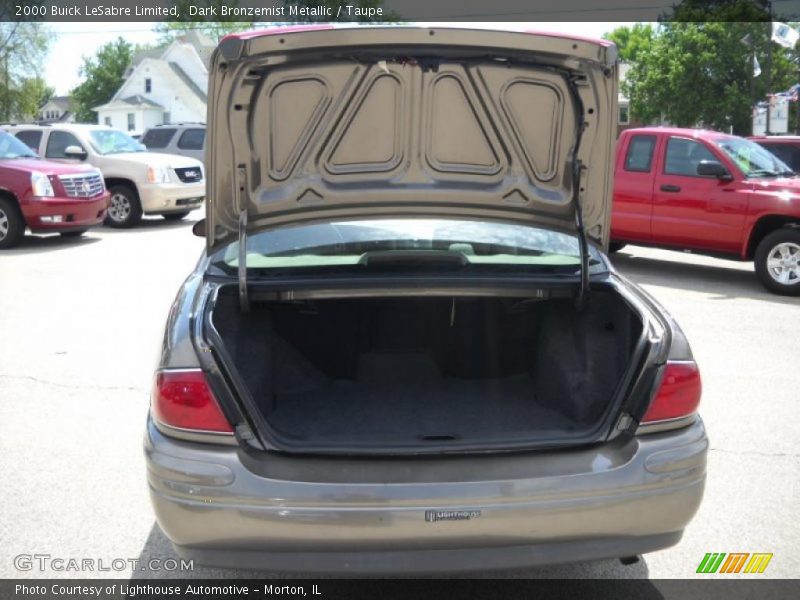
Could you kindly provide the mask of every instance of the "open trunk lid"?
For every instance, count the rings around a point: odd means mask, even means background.
[[[611,43],[545,34],[448,28],[310,26],[251,32],[225,37],[214,55],[209,85],[207,246],[210,252],[252,231],[302,222],[382,216],[443,216],[514,221],[570,232],[606,245],[610,224],[611,159],[616,131],[616,49]]]

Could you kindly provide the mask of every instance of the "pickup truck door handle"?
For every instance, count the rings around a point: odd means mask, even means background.
[[[677,193],[681,191],[681,187],[677,185],[667,184],[665,184],[660,186],[660,190],[664,192]]]

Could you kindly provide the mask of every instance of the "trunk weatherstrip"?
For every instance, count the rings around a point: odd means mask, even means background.
[[[576,299],[576,307],[581,311],[589,292],[589,249],[583,219],[581,199],[581,179],[583,167],[582,162],[578,159],[585,124],[584,115],[584,106],[574,77],[565,76],[568,88],[574,100],[576,116],[575,141],[572,154],[572,199],[575,212],[575,220],[579,243],[580,253],[580,282],[579,289]]]
[[[239,221],[238,262],[237,268],[238,274],[238,284],[240,300],[240,305],[242,313],[249,313],[250,307],[247,284],[247,228],[248,214],[246,208],[240,211]]]

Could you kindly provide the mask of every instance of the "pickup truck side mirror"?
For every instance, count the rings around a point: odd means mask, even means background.
[[[80,146],[74,145],[65,147],[64,153],[67,158],[71,158],[80,160],[84,160],[87,156],[87,153]]]
[[[732,176],[725,166],[716,161],[702,160],[697,166],[697,174],[701,176],[714,177],[721,180],[731,180]]]

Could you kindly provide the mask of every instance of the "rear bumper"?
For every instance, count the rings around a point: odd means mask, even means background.
[[[205,183],[202,181],[197,183],[186,184],[180,183],[144,184],[139,185],[138,191],[144,214],[160,214],[189,211],[201,207],[205,196]]]
[[[181,555],[204,564],[289,571],[370,573],[458,571],[479,568],[507,568],[634,555],[674,545],[700,505],[704,486],[708,443],[701,420],[694,424],[677,432],[664,432],[584,450],[547,454],[462,458],[442,458],[375,463],[308,460],[297,462],[296,477],[287,477],[296,459],[277,458],[272,473],[251,471],[239,449],[178,442],[164,436],[150,423],[145,444],[151,497],[159,524]],[[428,511],[464,511],[472,516],[465,520],[432,519]]]
[[[105,192],[104,194],[92,199],[61,197],[42,199],[34,199],[20,207],[27,225],[34,232],[55,232],[85,229],[101,223],[104,219],[109,200],[109,193]],[[60,217],[59,221],[55,220]]]

